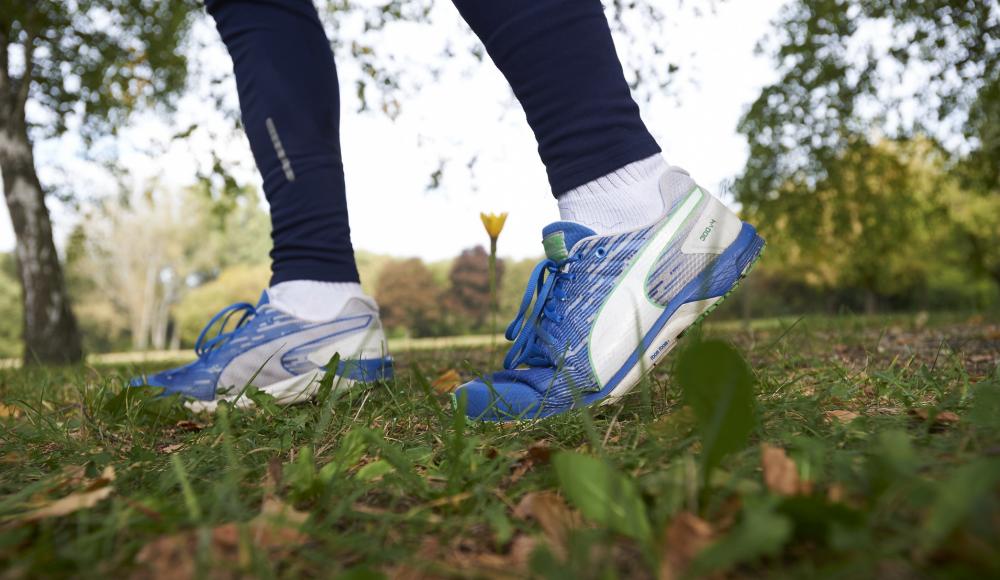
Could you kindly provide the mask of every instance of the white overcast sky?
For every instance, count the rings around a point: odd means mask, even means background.
[[[540,228],[559,218],[532,135],[501,74],[488,62],[447,69],[435,82],[426,82],[402,103],[402,112],[394,121],[381,114],[356,114],[349,55],[337,54],[343,92],[341,136],[355,248],[388,254],[434,260],[452,257],[462,249],[487,241],[478,216],[481,211],[511,213],[499,244],[500,254],[519,258],[541,255]],[[763,86],[775,78],[769,57],[754,55],[754,45],[767,31],[784,0],[730,0],[696,18],[688,8],[677,13],[664,43],[671,58],[681,65],[671,96],[640,103],[643,117],[660,144],[668,162],[687,168],[701,184],[719,191],[740,171],[748,154],[744,139],[735,132],[738,119]],[[150,114],[139,118],[116,139],[99,145],[119,158],[138,183],[156,176],[166,187],[179,189],[193,181],[198,166],[206,167],[211,146],[209,131],[199,131],[188,141],[170,141],[170,136],[195,121],[204,126],[225,126],[208,100],[196,92],[182,100],[177,114],[170,124]],[[57,140],[38,144],[35,152],[43,182],[68,182],[85,200],[113,194],[115,184],[102,168],[81,159],[82,141],[72,132]],[[397,27],[384,49],[403,58],[402,67],[436,61],[447,38],[469,34],[449,2],[438,2],[431,23]],[[196,56],[201,66],[227,71],[231,66],[221,42],[206,21],[195,32],[208,46]],[[220,147],[240,178],[259,185],[245,139],[241,135]],[[50,199],[58,238],[64,238],[77,219],[77,212]],[[0,251],[13,249],[13,234],[5,205],[0,212]],[[441,158],[453,158],[440,188],[428,191],[429,176]],[[467,172],[463,162],[477,155],[475,171]]]

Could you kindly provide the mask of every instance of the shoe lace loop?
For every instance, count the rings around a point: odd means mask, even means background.
[[[252,304],[244,302],[238,302],[225,307],[212,317],[202,330],[196,341],[194,349],[198,357],[203,357],[226,342],[230,338],[256,314],[256,307]],[[227,326],[232,318],[239,313],[239,317],[231,330],[226,331]],[[208,339],[208,335],[218,322],[218,327],[214,335]]]
[[[563,284],[574,279],[576,274],[569,272],[567,266],[580,258],[572,256],[559,262],[547,258],[538,263],[532,271],[517,314],[506,330],[505,337],[514,343],[504,358],[504,368],[509,370],[524,364],[536,367],[556,366],[550,351],[555,340],[543,324],[544,319],[558,325],[563,319],[558,303],[566,301],[567,297]],[[529,314],[528,310],[534,299],[534,305]]]

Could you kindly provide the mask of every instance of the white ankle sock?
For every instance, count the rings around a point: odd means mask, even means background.
[[[601,234],[615,233],[635,229],[649,224],[665,212],[664,201],[659,188],[659,179],[668,167],[662,156],[658,154],[642,160],[631,163],[613,172],[559,195],[558,202],[561,219],[582,224]]]
[[[327,282],[308,280],[295,280],[280,283],[269,288],[268,295],[271,304],[282,311],[304,320],[318,322],[332,320],[341,312],[349,299],[366,296],[358,282]]]

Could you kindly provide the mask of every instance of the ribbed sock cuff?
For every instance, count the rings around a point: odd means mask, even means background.
[[[657,154],[628,164],[568,191],[558,198],[561,219],[583,224],[600,233],[610,233],[634,229],[655,221],[664,211],[664,201],[659,189],[659,179],[668,167],[662,156]]]
[[[303,320],[319,322],[331,320],[337,317],[349,299],[366,296],[358,282],[326,282],[311,280],[295,280],[272,285],[267,292],[271,304],[280,310]]]

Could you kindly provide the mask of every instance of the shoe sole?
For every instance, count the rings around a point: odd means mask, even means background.
[[[321,369],[317,369],[304,374],[288,378],[256,389],[273,397],[277,405],[285,406],[308,402],[315,396],[319,389],[319,382],[327,372]],[[217,395],[216,399],[209,401],[194,400],[185,402],[185,407],[196,413],[214,413],[217,409],[219,403],[225,401],[230,403],[237,408],[245,409],[255,407],[255,403],[242,391],[238,391],[232,394]],[[352,388],[358,381],[353,380],[337,375],[331,393]]]
[[[635,369],[631,370],[614,388],[603,397],[592,402],[601,405],[614,404],[627,394],[638,384],[660,363],[666,359],[667,355],[677,344],[679,339],[690,329],[702,323],[706,317],[718,308],[740,285],[763,255],[766,243],[748,223],[743,226],[752,230],[752,236],[746,248],[736,259],[743,259],[750,254],[746,262],[742,267],[738,276],[726,292],[718,296],[705,299],[688,301],[680,304],[668,318],[663,327],[648,343],[637,363],[638,377],[628,377]]]
[[[263,387],[256,387],[259,391],[267,394],[274,398],[276,404],[284,406],[308,402],[319,392],[321,379],[329,372],[323,368],[317,368],[308,372],[279,381]],[[359,383],[389,380],[395,375],[391,356],[380,359],[366,359],[362,361],[342,361],[336,372],[331,392],[338,392],[352,388]],[[190,400],[185,402],[185,406],[191,411],[213,413],[221,402],[226,401],[238,408],[252,408],[256,404],[241,390],[234,390],[230,393],[218,394],[214,400]]]

